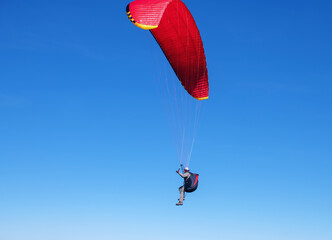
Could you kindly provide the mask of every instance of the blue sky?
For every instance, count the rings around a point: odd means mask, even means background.
[[[178,166],[175,150],[154,72],[152,52],[165,61],[149,33],[135,27],[127,18],[125,11],[127,1],[15,1],[1,0],[0,6],[0,240],[47,240],[180,239],[187,237],[194,239],[257,240],[332,240],[332,193],[331,189],[332,147],[332,60],[331,1],[184,1],[194,16],[201,33],[207,57],[210,82],[210,98],[204,106],[191,163],[192,169],[200,173],[200,189],[188,196],[183,207],[175,207],[181,180],[175,172]]]

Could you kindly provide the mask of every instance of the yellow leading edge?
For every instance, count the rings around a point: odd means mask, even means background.
[[[131,15],[130,11],[126,13],[128,14],[127,15],[130,21],[135,25],[140,28],[145,30],[149,30],[157,28],[159,26],[147,25],[141,24],[136,22]]]
[[[210,97],[205,97],[201,98],[195,98],[198,100],[205,100],[209,98]]]

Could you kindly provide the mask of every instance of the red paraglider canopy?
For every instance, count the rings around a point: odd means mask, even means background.
[[[178,78],[184,87],[191,96],[199,100],[207,99],[209,95],[209,90],[208,75],[204,50],[200,34],[193,17],[183,2],[179,0],[137,0],[127,5],[127,14],[129,19],[137,26],[146,30],[150,30],[156,40],[160,46]]]

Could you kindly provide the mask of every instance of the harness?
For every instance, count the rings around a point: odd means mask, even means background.
[[[198,186],[198,182],[199,174],[197,174],[189,172],[190,173],[190,177],[185,180],[184,187],[185,192],[192,192],[196,190]]]

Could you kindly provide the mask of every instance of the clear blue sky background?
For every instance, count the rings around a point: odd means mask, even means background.
[[[210,98],[205,105],[190,166],[200,174],[200,186],[198,191],[188,196],[183,207],[175,207],[181,180],[175,172],[178,166],[176,155],[157,84],[153,76],[151,51],[160,52],[149,33],[135,27],[127,18],[125,11],[127,1],[74,1],[0,0],[0,240],[156,240],[176,240],[188,237],[193,240],[212,239],[239,240],[332,240],[332,107],[332,30],[331,1],[300,1],[294,0],[260,1],[184,1],[195,17],[203,39],[208,63],[211,91]]]

